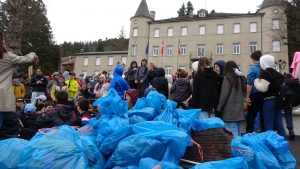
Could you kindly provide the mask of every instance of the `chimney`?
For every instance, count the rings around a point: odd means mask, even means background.
[[[193,18],[193,9],[190,9],[189,12],[189,18]]]
[[[154,11],[150,11],[151,18],[154,20],[155,20],[155,16],[156,12]]]

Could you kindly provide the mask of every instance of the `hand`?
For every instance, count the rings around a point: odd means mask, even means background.
[[[37,55],[34,59],[34,63],[37,64],[39,63],[39,60]]]
[[[145,81],[141,80],[140,83],[143,83]]]
[[[250,98],[246,98],[246,103],[247,101],[248,106],[251,106],[251,102],[252,103]]]
[[[136,85],[138,82],[136,79],[135,81]]]

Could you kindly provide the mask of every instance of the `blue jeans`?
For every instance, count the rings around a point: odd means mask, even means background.
[[[287,127],[288,130],[291,131],[293,130],[293,121],[292,112],[292,108],[286,108],[285,111],[285,115]]]
[[[1,127],[3,122],[4,116],[4,112],[0,112],[0,129]]]
[[[36,91],[32,92],[31,103],[31,104],[36,105],[36,101],[37,101],[36,97],[40,97],[38,96],[43,95],[46,93],[44,92],[34,92]]]
[[[210,118],[210,113],[205,111],[201,111],[199,117],[199,119],[205,119]]]
[[[233,135],[237,136],[241,136],[241,122],[239,121],[226,121],[224,122],[225,124],[225,128],[233,133]]]
[[[274,128],[276,129],[278,134],[283,137],[286,138],[286,135],[285,130],[283,126],[282,119],[282,111],[281,107],[277,106],[276,102],[275,104],[275,99],[266,99],[268,100],[264,100],[263,108],[263,112],[264,122],[265,131],[274,130]]]

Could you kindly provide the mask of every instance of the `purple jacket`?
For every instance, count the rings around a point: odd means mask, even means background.
[[[170,92],[171,92],[172,95],[173,93],[173,100],[177,102],[181,102],[186,100],[192,93],[190,84],[190,80],[182,78],[180,78],[176,80],[173,84]]]

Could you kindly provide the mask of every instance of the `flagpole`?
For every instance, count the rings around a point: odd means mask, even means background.
[[[164,50],[164,46],[163,37],[162,39],[162,43],[161,52],[162,56],[161,63],[161,68],[162,66],[163,58]]]

